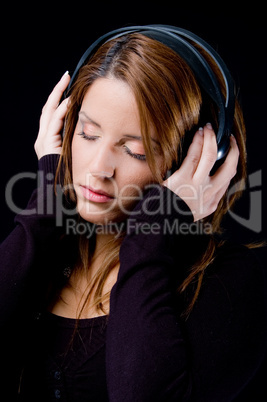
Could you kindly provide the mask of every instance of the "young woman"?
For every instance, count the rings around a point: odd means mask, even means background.
[[[241,111],[237,102],[229,152],[223,164],[210,176],[217,157],[216,139],[213,128],[216,124],[213,107],[204,96],[192,71],[181,57],[165,45],[140,33],[134,33],[106,42],[81,70],[69,98],[58,104],[71,78],[66,73],[55,87],[42,111],[39,133],[35,144],[42,180],[31,198],[26,211],[16,217],[16,228],[1,246],[1,313],[3,356],[5,379],[12,382],[9,389],[22,400],[111,401],[240,401],[257,376],[266,346],[266,311],[263,270],[253,251],[243,246],[220,241],[218,235],[222,217],[240,194],[238,184],[245,175],[246,158],[244,125]],[[190,132],[194,132],[193,140],[179,169],[170,175],[170,170],[180,148],[179,162]],[[223,80],[209,56],[205,56],[223,86]],[[229,193],[228,188],[234,185],[237,191]],[[63,124],[65,133],[63,143],[61,135]],[[51,190],[56,176],[55,193]]]

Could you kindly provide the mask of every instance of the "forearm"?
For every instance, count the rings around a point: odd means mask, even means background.
[[[1,262],[0,273],[0,320],[1,324],[15,311],[23,295],[27,281],[33,268],[43,256],[43,252],[49,250],[49,244],[52,244],[55,240],[60,235],[62,228],[56,226],[56,200],[53,183],[58,159],[58,155],[49,155],[39,160],[39,173],[41,172],[44,179],[39,188],[34,191],[25,210],[21,214],[16,216],[15,221],[16,225],[14,229],[0,246],[0,258]]]
[[[172,256],[173,246],[173,237],[166,232],[166,220],[178,219],[178,223],[190,224],[193,218],[185,204],[168,190],[164,189],[162,193],[164,198],[160,199],[166,208],[168,196],[176,201],[176,211],[168,218],[165,213],[148,215],[142,213],[136,216],[136,228],[132,223],[132,227],[128,232],[120,250],[120,268],[118,280],[112,290],[111,298],[107,340],[107,370],[110,401],[123,401],[127,391],[127,402],[136,401],[168,401],[187,400],[190,393],[190,377],[187,370],[187,362],[185,344],[177,317],[175,313],[171,279],[174,262]],[[150,208],[157,208],[157,202],[152,200]],[[148,234],[148,224],[150,225],[152,233]],[[142,232],[141,227],[143,223],[146,230]],[[181,208],[186,214],[181,214]],[[153,192],[149,196],[156,196]]]

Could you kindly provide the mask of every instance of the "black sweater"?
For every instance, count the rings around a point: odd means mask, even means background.
[[[175,290],[187,274],[191,264],[207,246],[208,236],[193,234],[194,224],[190,211],[183,201],[167,189],[159,186],[149,192],[134,210],[120,253],[120,267],[118,279],[111,292],[110,313],[104,338],[105,352],[101,361],[106,377],[103,388],[107,389],[108,400],[112,402],[201,401],[209,402],[232,401],[265,401],[267,397],[263,381],[264,359],[267,345],[265,268],[259,261],[254,251],[240,245],[227,243],[218,249],[213,263],[207,268],[199,296],[193,310],[186,320],[180,316],[194,292],[194,287],[188,290],[186,297],[178,296]],[[36,335],[33,329],[39,312],[44,308],[45,291],[50,278],[63,270],[72,258],[72,248],[63,246],[64,225],[58,226],[55,210],[33,212],[52,195],[50,176],[46,173],[54,173],[58,158],[54,154],[41,158],[39,168],[44,172],[45,182],[32,196],[26,210],[31,212],[16,216],[16,227],[0,248],[1,271],[0,276],[0,311],[2,362],[3,371],[1,388],[9,392],[8,402],[15,395],[24,361]],[[169,229],[172,222],[179,222],[178,228],[183,228],[180,234],[171,234],[166,228],[166,221]],[[170,204],[174,205],[170,213],[146,213],[158,210],[160,201],[164,211]],[[42,389],[36,396],[36,400],[41,400]],[[54,394],[56,399],[63,396]],[[90,398],[88,385],[88,402]],[[35,375],[43,375],[37,371]]]

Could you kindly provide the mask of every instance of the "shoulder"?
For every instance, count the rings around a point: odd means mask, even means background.
[[[257,371],[261,363],[266,350],[267,318],[266,287],[266,268],[259,255],[257,249],[250,249],[236,243],[226,243],[218,248],[214,262],[206,270],[199,295],[194,307],[184,324],[188,340],[190,344],[194,371],[198,375],[194,378],[198,392],[211,393],[212,383],[216,385],[219,380],[225,390],[231,383],[235,389],[242,388]]]
[[[224,334],[238,342],[242,339],[249,337],[261,337],[266,339],[267,323],[267,307],[266,264],[264,265],[259,257],[256,249],[251,249],[245,246],[235,243],[226,242],[224,245],[218,248],[215,258],[212,264],[206,269],[199,294],[197,300],[188,320],[188,324],[194,329],[198,328],[198,335],[203,331],[203,337],[207,337],[207,329],[210,328],[211,333],[216,334],[219,338]]]
[[[219,280],[223,283],[228,285],[228,288],[238,291],[244,290],[251,291],[259,289],[265,289],[267,272],[266,268],[266,264],[264,264],[264,250],[255,248],[250,248],[244,245],[242,245],[236,242],[230,242],[226,241],[222,246],[218,247],[213,264],[207,269],[206,276],[206,280]]]
[[[267,274],[266,265],[259,249],[252,249],[238,243],[226,242],[220,247],[218,247],[213,263],[206,269],[201,290],[199,297],[201,302],[202,299],[207,300],[220,310],[228,314],[231,313],[237,316],[246,309],[247,314],[262,315],[266,313],[266,309]],[[214,308],[210,307],[211,311]]]

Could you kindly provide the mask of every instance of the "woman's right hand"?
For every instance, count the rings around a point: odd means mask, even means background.
[[[61,154],[62,146],[62,138],[61,133],[64,123],[64,119],[67,111],[68,105],[68,97],[59,105],[59,103],[64,91],[67,87],[70,81],[70,77],[67,71],[61,79],[54,88],[47,100],[47,101],[42,110],[38,135],[34,147],[35,151],[39,160],[45,155],[50,154]]]

